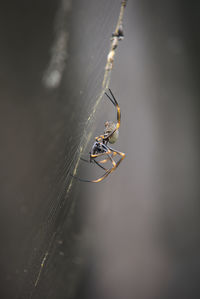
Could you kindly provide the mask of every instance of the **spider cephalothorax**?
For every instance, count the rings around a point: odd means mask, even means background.
[[[114,96],[111,90],[109,88],[110,94],[109,96],[106,92],[105,94],[116,108],[117,110],[117,121],[116,123],[112,121],[106,121],[105,123],[105,127],[104,134],[97,137],[96,137],[90,153],[90,160],[88,161],[84,159],[81,160],[88,162],[93,162],[96,164],[105,171],[104,175],[103,175],[99,178],[95,180],[87,180],[78,178],[80,181],[97,183],[103,180],[118,167],[121,162],[125,157],[125,154],[116,150],[111,148],[108,144],[108,143],[112,144],[115,143],[118,138],[121,117],[120,108],[117,101]],[[112,163],[112,167],[107,169],[101,165],[108,162]],[[118,155],[120,160],[116,161],[115,162],[114,157]],[[99,159],[101,160],[96,160]]]
[[[90,155],[96,155],[94,154],[104,153],[106,150],[106,148],[104,144],[100,142],[96,142],[93,144],[92,151],[91,150]]]

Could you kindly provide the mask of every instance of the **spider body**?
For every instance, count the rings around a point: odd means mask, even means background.
[[[117,140],[119,135],[119,130],[117,128],[117,124],[115,122],[111,121],[106,121],[105,124],[104,137],[111,135],[110,136],[108,139],[108,141],[110,144],[114,144]],[[114,132],[112,135],[111,133],[114,131]]]
[[[90,156],[93,155],[106,152],[107,151],[107,147],[102,143],[96,141],[93,145],[92,150],[92,152],[90,152]]]
[[[120,108],[117,101],[114,96],[111,90],[109,88],[110,94],[105,93],[108,98],[116,108],[117,110],[117,121],[116,123],[112,121],[106,121],[105,124],[104,134],[97,137],[96,137],[90,153],[90,160],[82,159],[83,161],[87,162],[94,163],[104,170],[105,172],[101,177],[95,180],[87,180],[78,178],[80,181],[97,183],[103,180],[116,169],[125,157],[125,154],[112,148],[107,143],[114,144],[118,138],[119,134],[119,130],[121,118]],[[100,164],[108,163],[110,162],[112,165],[112,167],[107,169]],[[117,161],[113,159],[116,156],[120,157]]]

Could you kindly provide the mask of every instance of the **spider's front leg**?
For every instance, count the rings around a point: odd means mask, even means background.
[[[96,142],[102,142],[104,139],[104,135],[100,135],[100,136],[95,137]]]

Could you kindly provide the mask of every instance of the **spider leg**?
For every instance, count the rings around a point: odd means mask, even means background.
[[[120,127],[121,115],[120,108],[118,103],[111,90],[112,89],[109,89],[110,93],[112,97],[112,98],[106,93],[105,93],[106,95],[117,109],[117,126],[115,130],[115,131]],[[114,133],[113,131],[112,135]]]
[[[93,161],[100,167],[106,171],[101,177],[95,180],[91,180],[83,179],[73,175],[72,176],[80,181],[85,182],[89,182],[96,183],[100,182],[106,178],[113,170],[114,167],[116,167],[116,163],[112,157],[111,158],[112,153],[111,153],[112,151],[108,149],[108,151],[106,152],[93,155],[91,155],[92,161]],[[107,169],[100,165],[95,159],[96,157],[100,157],[104,155],[107,155],[109,160],[110,160],[113,166],[111,169]],[[88,160],[83,159],[86,161]]]
[[[107,161],[109,158],[112,162],[110,155],[111,152],[108,148],[108,151],[106,152],[95,154],[90,154],[91,161],[94,161],[98,166],[106,171],[108,171],[108,169],[107,169],[101,165],[100,166],[101,161],[96,161],[95,159],[102,156],[107,155],[108,155]]]
[[[108,140],[109,142],[109,138],[119,129],[121,120],[121,114],[119,105],[111,90],[112,89],[109,89],[111,96],[109,95],[105,92],[106,95],[113,104],[117,109],[117,122],[116,127],[109,135],[105,136],[104,137],[103,135],[103,140]],[[102,137],[102,136],[98,136],[101,137]],[[112,95],[112,99],[111,97]]]
[[[113,166],[112,168],[107,171],[104,175],[99,178],[95,180],[88,181],[86,182],[91,182],[96,183],[101,182],[103,180],[117,168],[121,162],[125,157],[125,154],[121,152],[119,152],[109,148],[112,152],[117,154],[121,155],[121,159],[116,163],[113,158],[112,158],[110,154],[106,153],[110,158],[112,162]]]
[[[95,140],[98,142],[104,142],[105,144],[106,140],[108,143],[109,138],[118,130],[120,126],[121,116],[120,108],[117,101],[114,96],[111,90],[112,89],[109,89],[111,96],[109,95],[105,92],[105,94],[116,108],[117,108],[117,122],[116,127],[110,134],[105,136],[106,135],[102,135],[95,137]],[[112,95],[112,99],[111,97]]]
[[[85,182],[97,183],[102,181],[103,180],[111,173],[116,169],[121,161],[118,161],[116,164],[114,161],[115,165],[113,167],[105,172],[104,175],[103,175],[99,178],[95,180],[88,180],[80,178],[76,176],[73,176],[72,174],[72,176],[80,181]]]
[[[97,183],[102,181],[103,180],[117,168],[121,162],[125,157],[125,154],[121,152],[117,151],[115,151],[115,150],[108,147],[109,151],[108,151],[104,153],[101,154],[106,155],[109,157],[107,159],[111,160],[113,167],[105,172],[106,173],[99,178],[95,180],[87,180],[77,178],[81,181],[86,182],[88,182]],[[113,158],[112,155],[117,155],[118,153],[121,157],[121,159],[116,163]],[[101,156],[103,155],[99,154],[97,154],[97,156]],[[113,153],[111,154],[110,155],[110,150]]]
[[[118,104],[118,103],[110,88],[109,89],[109,90],[114,102],[116,103],[117,106]]]
[[[114,153],[119,154],[121,156],[126,155],[124,153],[116,150],[107,145],[107,148]]]
[[[82,179],[78,177],[74,176],[72,176],[80,181],[85,182],[97,183],[103,180],[109,175],[111,170],[107,170],[109,171],[106,171],[104,175],[103,175],[99,178],[95,180],[90,180]]]
[[[116,107],[116,103],[105,91],[105,95],[108,97],[115,107]]]
[[[95,140],[99,142],[100,142],[105,138],[104,135],[99,135],[101,136],[95,137]]]
[[[110,169],[107,169],[105,168],[101,165],[95,160],[96,157],[100,157],[107,154],[109,155],[112,152],[109,150],[106,152],[95,154],[90,154],[91,160],[92,161],[95,163],[101,168],[105,171],[106,171],[104,175],[98,179],[96,180],[91,180],[83,179],[73,175],[73,174],[70,175],[80,181],[85,182],[99,182],[105,178],[106,177],[107,177],[110,172]],[[88,160],[81,158],[81,160],[86,161],[84,162],[89,162]]]
[[[95,164],[96,164],[105,171],[108,171],[108,169],[107,169],[100,164],[99,165],[99,161],[98,163],[95,159],[93,160]]]
[[[101,182],[103,180],[110,174],[114,171],[116,170],[116,169],[123,160],[125,158],[125,154],[124,153],[113,149],[108,146],[107,145],[108,151],[102,154],[109,156],[108,157],[108,158],[104,160],[110,159],[112,163],[113,167],[107,171],[106,172],[104,175],[99,178],[95,180],[88,181],[86,182],[91,182],[96,183]],[[115,162],[112,156],[112,155],[115,156],[118,154],[121,157],[118,162]],[[97,156],[102,156],[101,154],[97,154]],[[112,152],[110,155],[110,151]],[[100,160],[99,164],[101,162]]]
[[[101,153],[95,154],[91,154],[90,156],[92,159],[102,156],[106,154],[110,154],[111,152],[109,149],[108,151]]]
[[[96,159],[92,159],[91,161],[89,160],[85,159],[81,157],[80,160],[85,161],[83,162],[91,163],[92,160],[92,162],[93,162],[105,171],[109,170],[107,169],[101,165],[99,163],[101,162],[94,160]]]
[[[114,170],[112,169],[116,167],[116,163],[112,157],[111,158],[110,152],[109,154],[108,152],[104,154],[108,155],[108,159],[110,159],[113,165],[113,167],[105,172],[106,173],[99,178],[95,180],[91,180],[90,182],[96,183],[100,182],[106,178],[106,177]]]
[[[121,157],[117,163],[116,162],[116,166],[115,169],[112,170],[112,172],[115,170],[123,160],[125,157],[125,153],[121,152],[111,148],[108,146],[107,146],[109,150],[110,150],[114,153],[118,154],[120,157],[121,155]]]
[[[109,162],[107,161],[111,159],[107,158],[105,159],[97,162],[102,163],[104,163]],[[110,156],[112,157],[116,156],[117,153],[116,152],[112,152]]]
[[[114,161],[113,156],[114,153],[113,152],[110,154],[107,153],[106,155],[109,157],[103,160],[98,161],[98,163],[105,163],[109,161],[110,160],[113,165],[114,166],[116,162]]]

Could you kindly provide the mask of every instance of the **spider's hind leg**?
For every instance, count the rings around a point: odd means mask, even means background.
[[[104,164],[102,163],[106,163],[111,159],[109,157],[103,160],[98,161],[98,162]],[[112,152],[110,155],[112,159],[114,157],[118,154],[116,152]]]
[[[108,169],[107,169],[100,164],[99,165],[100,161],[96,161],[95,159],[89,160],[85,159],[81,157],[80,160],[81,160],[87,163],[94,163],[104,170],[104,171],[108,171]]]
[[[116,156],[117,154],[121,157],[120,158],[116,163],[115,169],[111,170],[114,171],[116,169],[123,160],[125,157],[126,156],[125,153],[121,152],[111,148],[111,147],[108,146],[109,150],[113,152],[113,154],[114,152]]]

